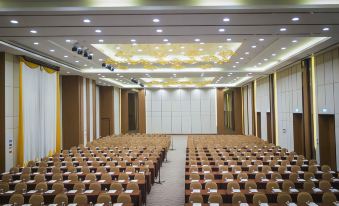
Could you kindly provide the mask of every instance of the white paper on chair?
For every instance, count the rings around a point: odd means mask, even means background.
[[[203,204],[199,203],[193,203],[192,206],[201,206]]]
[[[229,182],[233,181],[233,179],[227,179],[224,181]]]
[[[130,181],[133,182],[137,183],[139,181],[137,179],[134,179]]]
[[[84,180],[83,183],[89,183],[91,181],[89,180]]]
[[[51,183],[51,184],[56,182],[56,180],[51,180],[47,182],[50,183]]]
[[[123,206],[123,203],[114,203],[113,206]]]
[[[77,206],[77,204],[75,203],[70,203],[72,204],[68,204],[68,206]]]
[[[334,188],[331,188],[330,191],[333,192],[339,192],[339,190]]]
[[[31,206],[31,204],[24,204],[21,206]]]
[[[320,192],[322,192],[322,190],[318,188],[313,188],[313,192],[315,193]]]
[[[69,189],[68,194],[74,194],[78,191],[76,190],[70,190]]]
[[[129,175],[133,173],[131,172],[124,172]]]
[[[299,182],[305,182],[305,179],[298,179]]]
[[[260,180],[263,182],[268,182],[270,180],[268,179],[264,178]]]
[[[335,182],[339,181],[339,179],[338,178],[334,178],[333,181],[334,182]]]
[[[30,180],[26,182],[29,184],[34,183],[36,181],[34,180]]]
[[[249,206],[249,204],[247,203],[240,203],[240,205],[238,206]]]
[[[12,190],[8,190],[10,191],[5,192],[5,194],[12,194],[16,191]]]
[[[192,193],[200,193],[200,189],[194,189],[193,188]]]
[[[95,191],[93,190],[87,190],[83,193],[88,194],[93,193]]]
[[[319,205],[313,202],[311,202],[307,204],[309,205],[307,206],[317,206]]]
[[[20,180],[16,180],[12,182],[15,184],[20,183],[22,181]]]
[[[258,205],[263,206],[269,206],[269,204],[267,203],[261,203]]]
[[[124,180],[118,180],[119,183],[124,183],[126,181]]]
[[[234,193],[238,193],[242,191],[239,189],[233,189],[232,192]]]
[[[209,206],[219,206],[219,203],[210,203]]]
[[[95,206],[104,206],[104,203],[96,203]]]
[[[251,193],[255,193],[259,191],[256,189],[251,189],[249,190]]]
[[[290,191],[290,193],[298,193],[300,191],[298,189],[292,188],[288,191]]]
[[[63,183],[70,183],[72,181],[70,180],[64,180]]]
[[[314,182],[317,182],[319,180],[315,178],[311,178],[310,180]]]
[[[44,193],[49,194],[50,194],[54,192],[56,190],[49,190]]]
[[[117,190],[110,190],[107,192],[111,194],[116,193]]]
[[[199,182],[199,180],[191,180],[191,182]]]
[[[292,202],[290,203],[288,203],[287,206],[297,206],[297,204]]]
[[[210,188],[209,193],[217,193],[219,191],[216,189],[211,189]]]
[[[228,171],[222,171],[222,174],[228,173]]]
[[[285,180],[281,179],[276,179],[277,182],[283,182]]]
[[[100,180],[97,182],[102,183],[106,182],[104,181],[106,180]]]
[[[37,192],[37,190],[32,190],[28,191],[28,194],[33,194]]]
[[[125,193],[129,194],[133,193],[133,190],[126,190]]]
[[[272,192],[277,193],[282,192],[281,189],[272,189]]]
[[[48,204],[48,206],[58,206],[58,204]]]

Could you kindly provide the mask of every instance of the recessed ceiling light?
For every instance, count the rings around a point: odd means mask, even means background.
[[[182,46],[179,48],[183,49],[186,47]]]
[[[132,46],[136,46],[137,44],[138,43],[133,43]]]
[[[234,68],[236,68],[236,65],[231,66]]]
[[[254,48],[258,47],[255,45],[250,46],[253,48]]]
[[[321,30],[325,31],[329,31],[331,29],[327,27],[326,27]]]
[[[234,62],[237,64],[239,64],[239,62]]]
[[[259,41],[264,41],[264,39],[262,38],[260,38]]]
[[[228,41],[229,41],[233,40],[230,38],[225,39]]]
[[[297,43],[299,41],[296,40],[292,40],[292,43]]]
[[[103,32],[99,29],[96,29],[95,31],[96,33],[100,33]]]
[[[226,76],[230,77],[232,75],[229,74]]]
[[[141,52],[142,52],[142,49],[139,49],[136,51]]]
[[[218,48],[222,48],[224,46],[219,45]]]
[[[272,56],[276,56],[275,52],[274,54],[273,52]]]
[[[245,58],[241,57],[240,56],[240,60],[243,60]]]
[[[68,39],[64,41],[68,42],[66,43],[70,43],[72,41]]]
[[[287,47],[282,47],[281,50],[285,50],[286,48]]]
[[[136,40],[134,39],[129,40],[132,42],[136,42]]]
[[[48,50],[51,52],[55,52],[55,50],[53,49]]]
[[[295,22],[300,20],[300,18],[298,17],[293,17],[291,20]]]
[[[223,28],[219,28],[218,31],[221,32],[225,32],[225,29]]]
[[[181,52],[182,55],[186,54],[184,53],[186,52]]]
[[[248,73],[248,75],[251,75],[253,73]]]
[[[97,74],[99,76],[102,74],[99,74],[101,73]]]
[[[268,61],[269,60],[265,58],[264,61]]]
[[[64,55],[64,58],[68,58],[68,56],[66,55]]]
[[[206,44],[204,42],[200,42],[201,45]]]
[[[38,32],[35,30],[30,30],[30,33],[36,34]]]
[[[258,65],[261,65],[263,63],[259,62]]]
[[[69,74],[71,72],[68,71],[65,73]]]
[[[88,64],[84,64],[85,68],[87,65]]]
[[[155,49],[159,49],[158,45],[156,48],[155,46]]]
[[[14,24],[18,24],[19,22],[16,20],[11,20],[10,23]]]
[[[170,52],[171,52],[174,50],[172,49],[167,50]]]
[[[175,72],[173,75],[176,76]]]
[[[152,20],[154,21],[152,22],[156,23],[160,22],[160,20],[156,18]]]
[[[35,45],[39,45],[39,43],[37,42],[32,43]]]
[[[168,42],[168,39],[163,39],[164,42]]]
[[[117,50],[121,49],[119,48],[121,47],[116,47]]]
[[[77,60],[74,62],[79,63],[79,61]]]
[[[280,28],[280,31],[285,32],[283,31],[287,31],[287,29],[285,28]]]
[[[99,61],[103,61],[103,59],[98,59]]]
[[[163,30],[161,29],[157,29],[156,32],[159,33],[163,32]]]
[[[167,45],[171,45],[171,43],[169,42],[167,43],[165,44]]]
[[[194,39],[194,41],[199,42],[200,40],[201,39],[198,38]]]
[[[89,19],[84,19],[83,22],[86,23],[90,23],[92,21]]]
[[[245,55],[249,55],[249,52],[245,52]]]
[[[203,51],[203,49],[201,48],[199,48],[199,51]]]
[[[105,76],[100,76],[103,78],[105,78]]]
[[[97,40],[101,43],[105,41],[102,39]]]
[[[223,20],[225,22],[229,22],[230,20],[230,18],[226,17],[224,17]]]

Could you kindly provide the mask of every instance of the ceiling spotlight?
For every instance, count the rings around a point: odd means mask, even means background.
[[[79,63],[79,61],[77,60],[74,62]]]
[[[120,50],[120,47],[116,47],[117,50]]]
[[[132,42],[136,42],[136,40],[134,39],[129,40]]]
[[[245,52],[245,55],[249,55],[249,52]]]
[[[225,22],[229,22],[230,20],[230,18],[226,17],[224,17],[223,20]]]
[[[241,57],[240,56],[240,60],[243,60],[245,58]]]
[[[30,33],[36,34],[38,32],[35,30],[30,30]]]
[[[264,41],[264,39],[262,38],[260,38],[259,41]]]
[[[87,50],[85,50],[83,55],[84,57],[88,57],[89,56]]]
[[[103,32],[99,29],[96,29],[95,31],[96,33],[100,33]]]
[[[199,42],[200,40],[201,39],[197,38],[193,40],[196,42]]]
[[[292,40],[292,43],[297,43],[299,41],[296,40]]]
[[[282,47],[281,50],[285,50],[286,48],[287,47]]]
[[[164,42],[168,42],[168,39],[163,39]]]
[[[84,64],[85,68],[87,65],[88,64]]]
[[[83,54],[83,50],[80,48],[78,48],[77,51],[78,54],[81,55]]]
[[[160,20],[156,18],[152,20],[154,21],[152,22],[156,23],[160,22]]]
[[[39,43],[37,42],[32,43],[35,45],[39,45]]]
[[[64,55],[64,58],[68,58],[68,56],[66,55]]]
[[[218,29],[219,32],[225,32],[225,29],[223,28]]]
[[[295,22],[300,20],[300,18],[298,17],[293,17],[291,20]]]
[[[19,22],[16,20],[11,20],[10,23],[14,24],[18,24]]]
[[[280,28],[281,33],[282,32],[287,31],[287,29],[285,28]]]
[[[64,41],[68,42],[66,43],[70,43],[72,41],[68,39]]]
[[[65,73],[69,74],[71,72],[68,71]]]
[[[55,50],[53,49],[48,50],[51,52],[55,52]]]
[[[234,68],[236,68],[236,65],[231,66]]]
[[[84,19],[83,22],[86,23],[90,23],[92,21],[89,19]]]
[[[161,29],[157,29],[156,32],[158,33],[162,33],[164,31]]]
[[[275,52],[274,54],[273,52],[272,56],[276,56]]]
[[[97,40],[101,43],[103,43],[105,41],[102,39]]]
[[[199,51],[203,51],[203,49],[201,48],[199,48]]]
[[[98,59],[98,61],[103,61],[103,59]]]
[[[325,31],[329,31],[331,29],[327,27],[326,27],[321,30]]]
[[[229,41],[233,40],[230,38],[225,39],[228,41]]]
[[[203,42],[198,43],[202,45],[206,43]]]
[[[255,45],[250,46],[253,48],[254,48],[258,47]]]
[[[141,52],[142,52],[142,49],[139,49],[136,51]]]
[[[218,48],[222,48],[224,46],[220,45],[219,44]]]
[[[239,64],[239,62],[234,62],[237,64]]]
[[[264,61],[268,61],[269,60],[265,58]]]

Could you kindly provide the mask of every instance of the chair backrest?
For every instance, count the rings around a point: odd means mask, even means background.
[[[83,172],[85,174],[89,174],[90,172],[90,168],[88,166],[84,166],[81,168],[81,172]]]
[[[101,175],[101,180],[110,181],[112,180],[112,178],[110,174],[106,173],[105,173]]]
[[[134,179],[141,181],[144,181],[145,179],[145,175],[143,174],[137,173],[136,175],[135,173]]]
[[[271,175],[271,179],[275,180],[280,179],[282,179],[282,177],[280,173],[274,172],[276,173],[272,173]]]
[[[315,187],[315,185],[313,181],[307,180],[309,181],[305,181],[303,185],[303,188],[305,192],[312,192],[314,187]]]
[[[139,187],[138,183],[133,182],[129,182],[126,187],[126,189],[135,191],[139,191]]]
[[[0,190],[3,192],[7,192],[9,189],[9,183],[7,182],[0,182]]]
[[[283,192],[289,192],[290,187],[291,188],[295,188],[295,187],[294,183],[290,180],[284,180],[284,182],[282,184],[282,188]]]
[[[272,192],[273,189],[279,189],[279,186],[277,182],[268,182],[266,185],[266,192]]]
[[[205,189],[218,189],[218,187],[216,183],[214,182],[207,182],[205,186]]]
[[[245,184],[245,188],[246,190],[253,189],[257,189],[257,184],[253,181],[247,181]]]
[[[234,179],[233,175],[230,173],[226,173],[222,175],[222,178],[223,180],[228,179]]]
[[[94,191],[95,192],[100,192],[101,190],[101,184],[96,182],[95,183],[91,183],[89,186],[89,189]]]
[[[277,199],[277,203],[280,205],[285,205],[287,201],[288,202],[291,202],[292,200],[292,199],[289,193],[285,192],[281,192],[279,193],[278,194]]]
[[[52,175],[52,180],[56,180],[59,181],[63,180],[63,175],[60,173],[56,173]]]
[[[306,180],[310,180],[315,177],[314,173],[310,172],[305,172],[304,175],[304,179]]]
[[[24,203],[24,196],[21,194],[14,194],[10,197],[9,202],[9,204],[23,205]]]
[[[311,195],[307,192],[300,192],[297,197],[297,202],[298,206],[307,206],[309,202],[313,202],[313,199]]]
[[[238,181],[239,180],[244,179],[248,179],[248,177],[247,173],[243,172],[241,174],[240,172],[237,176]]]
[[[318,167],[315,165],[310,165],[308,169],[309,172],[316,173],[318,171]]]
[[[286,170],[286,166],[280,166],[278,169],[278,173],[280,174],[284,174],[285,173],[287,169]]]
[[[88,199],[86,195],[84,194],[76,194],[74,198],[73,203],[75,203],[79,205],[87,205],[88,203]]]
[[[234,193],[232,197],[232,204],[236,205],[235,204],[243,203],[247,203],[247,200],[244,194],[242,193]]]
[[[64,184],[59,182],[58,183],[54,183],[52,186],[52,189],[55,190],[56,195],[57,194],[65,192],[64,191]]]
[[[131,203],[132,200],[131,199],[130,195],[125,193],[121,193],[121,195],[120,193],[117,199],[117,203],[122,203],[127,204]]]
[[[68,203],[68,196],[65,194],[59,194],[55,196],[54,200],[54,204],[57,204],[59,206],[64,205],[62,204],[67,205]]]
[[[265,194],[261,193],[255,193],[253,197],[253,205],[258,206],[262,203],[268,203],[268,200]]]
[[[2,181],[6,182],[10,182],[12,179],[12,174],[4,174],[2,177]]]
[[[120,173],[118,177],[118,180],[123,180],[127,181],[129,177],[128,174],[124,173]]]
[[[331,171],[331,167],[328,165],[322,165],[321,167],[321,171],[324,172],[330,172]]]
[[[34,179],[36,182],[37,183],[44,182],[45,180],[45,175],[43,174],[38,174],[36,175],[35,175]]]
[[[266,178],[266,175],[263,173],[257,173],[255,176],[255,180],[257,181],[261,181],[261,179]]]
[[[106,194],[100,194],[97,199],[97,203],[105,203],[103,204],[107,205],[111,202],[112,202],[110,195]]]
[[[80,182],[76,183],[75,183],[73,187],[73,190],[82,191],[86,189],[84,188],[86,188],[84,183]]]
[[[90,174],[87,174],[85,178],[86,180],[95,181],[96,179],[96,175],[92,173],[88,173]]]
[[[227,184],[227,190],[230,192],[232,192],[232,189],[240,189],[240,186],[238,182],[234,181],[230,182]]]
[[[124,189],[123,188],[121,184],[117,182],[113,182],[115,183],[111,183],[110,188],[112,190],[116,190],[120,192]]]
[[[30,204],[33,206],[41,206],[41,205],[44,201],[44,197],[42,195],[38,194],[34,194],[30,197],[29,201],[29,205]]]
[[[41,192],[42,190],[44,192],[48,190],[48,186],[46,182],[41,182],[37,184],[35,188],[35,190],[37,190]]]
[[[191,182],[190,187],[191,191],[193,189],[202,189],[202,184],[201,186],[200,182]]]
[[[223,199],[221,195],[217,193],[212,193],[209,195],[208,202],[209,203],[217,203],[221,205],[223,203]]]
[[[201,194],[196,193],[192,193],[189,198],[189,202],[192,203],[203,203],[203,198]]]
[[[334,205],[334,202],[338,201],[337,200],[336,195],[334,193],[330,192],[324,192],[322,198],[322,203],[325,205]]]
[[[323,180],[332,181],[333,175],[329,172],[325,172],[322,174],[322,178]]]
[[[14,190],[19,193],[23,193],[22,192],[27,190],[27,184],[23,182],[19,182],[21,183],[17,183],[15,186],[15,189]]]
[[[293,183],[297,183],[298,181],[298,177],[300,176],[296,173],[290,173],[289,177],[289,181],[290,179]]]
[[[206,173],[208,174],[204,174],[204,179],[207,180],[205,179],[214,180],[214,174],[210,173]]]
[[[28,173],[24,173],[20,175],[20,180],[25,181],[29,181],[31,179],[31,175]]]
[[[319,188],[324,192],[326,192],[330,190],[332,186],[330,182],[326,180],[321,180],[319,183]]]

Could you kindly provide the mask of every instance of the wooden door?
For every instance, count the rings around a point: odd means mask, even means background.
[[[101,118],[100,131],[100,136],[102,137],[109,136],[110,134],[110,118]]]
[[[267,121],[267,140],[269,143],[273,143],[272,137],[272,133],[271,118],[271,113],[269,112],[266,113]]]
[[[294,147],[294,151],[298,153],[297,154],[301,155],[305,155],[304,148],[304,144],[303,127],[303,114],[301,113],[294,113],[293,116],[293,131]]]
[[[261,112],[257,112],[257,137],[261,138]]]
[[[336,170],[336,152],[335,131],[335,115],[319,115],[318,119],[319,125],[319,141],[320,159],[320,163],[329,165],[334,170]]]

